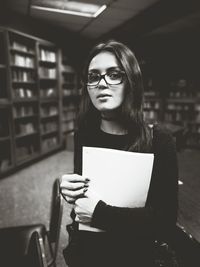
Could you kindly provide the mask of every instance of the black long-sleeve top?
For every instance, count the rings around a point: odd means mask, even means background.
[[[151,236],[157,233],[158,237],[168,237],[176,223],[177,213],[178,170],[175,145],[171,135],[162,129],[156,126],[153,131],[153,138],[152,151],[154,154],[154,162],[150,186],[146,203],[145,208],[125,208],[115,207],[108,205],[102,201],[98,203],[95,209],[92,220],[92,226],[108,231],[118,231],[125,230],[132,233],[136,236]],[[99,129],[95,132],[91,133],[84,133],[76,132],[75,137],[74,168],[74,172],[80,174],[82,173],[82,147],[85,146],[109,148],[122,150],[127,146],[128,140],[128,135],[116,135],[105,133]]]
[[[101,200],[97,204],[94,211],[92,219],[91,226],[105,230],[103,233],[95,233],[84,231],[78,231],[76,237],[71,243],[71,256],[73,253],[76,264],[72,266],[143,266],[153,266],[153,243],[155,239],[160,239],[166,241],[172,237],[176,222],[177,216],[178,196],[177,198],[178,188],[178,171],[175,144],[170,134],[156,126],[153,131],[152,152],[154,155],[154,161],[152,175],[146,203],[145,207],[137,208],[115,207],[107,204]],[[82,175],[82,146],[109,148],[123,150],[129,143],[129,139],[128,135],[115,135],[106,133],[98,129],[92,132],[80,131],[75,134],[74,165],[74,173]],[[92,250],[91,255],[95,255],[90,263],[88,262],[87,251]],[[110,262],[102,262],[102,258],[110,258]],[[133,265],[125,264],[124,259],[131,261]],[[74,220],[74,225],[77,230],[77,224]],[[77,259],[81,259],[81,263],[77,263]],[[114,257],[116,262],[112,263]],[[97,261],[102,263],[97,265]]]

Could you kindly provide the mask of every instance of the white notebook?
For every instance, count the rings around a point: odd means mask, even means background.
[[[148,192],[150,183],[154,159],[154,155],[150,153],[141,153],[117,150],[113,149],[90,147],[83,147],[83,159],[82,176],[90,178],[89,189],[93,191],[99,195],[101,200],[105,201],[109,205],[120,207],[128,207],[132,208],[137,207],[144,207],[146,202]],[[79,223],[79,230],[98,231],[102,231],[85,224]],[[83,199],[80,201],[84,201],[84,197]]]

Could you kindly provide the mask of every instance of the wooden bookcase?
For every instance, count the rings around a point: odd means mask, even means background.
[[[68,63],[65,67],[65,60],[60,48],[54,44],[44,40],[7,28],[0,28],[0,48],[2,52],[0,55],[0,148],[1,152],[0,157],[0,177],[6,175],[10,171],[14,171],[19,167],[38,159],[63,147],[64,133],[74,132],[74,120],[76,108],[75,102],[69,99],[77,97],[76,80],[76,72]]]
[[[0,57],[0,152],[0,173],[4,174],[5,173],[9,170],[13,168],[14,164],[13,149],[12,131],[11,118],[11,110],[10,93],[7,89],[8,84],[7,65],[7,60],[6,56],[4,52],[6,48],[6,36],[4,31],[0,29],[0,52],[1,50]]]
[[[60,75],[61,86],[62,104],[62,122],[61,120],[62,134],[65,136],[70,134],[73,133],[75,126],[75,120],[77,112],[79,101],[79,92],[78,87],[79,89],[78,80],[78,75],[74,68],[70,63],[68,59],[65,51],[61,49],[60,52],[61,57],[60,55],[61,60],[60,64],[61,68]]]
[[[185,133],[185,137],[186,146],[196,148],[200,148],[200,100],[199,81],[194,77],[186,77],[180,74],[174,75],[168,73],[168,77],[151,72],[150,68],[144,64],[141,67],[143,73],[144,87],[145,90],[144,95],[145,95],[144,102],[144,112],[146,120],[150,123],[158,122],[163,124],[173,132],[171,133],[177,133],[181,131]]]

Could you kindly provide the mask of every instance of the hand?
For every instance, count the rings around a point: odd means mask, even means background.
[[[83,198],[80,198],[75,201],[75,209],[74,209],[77,216],[76,216],[75,220],[78,222],[84,223],[86,224],[90,224],[92,219],[93,213],[96,206],[100,199],[100,198],[94,191],[88,190],[85,194]]]
[[[65,200],[69,203],[74,203],[78,197],[83,197],[88,188],[88,185],[89,179],[79,175],[75,174],[64,174],[66,175],[62,175],[61,180],[60,187],[61,193]]]

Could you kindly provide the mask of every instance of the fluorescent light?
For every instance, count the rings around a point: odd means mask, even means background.
[[[98,11],[97,9],[97,12],[92,16],[95,18],[101,14],[107,7],[107,5],[104,5],[100,7]]]
[[[62,2],[64,1],[51,2],[53,1],[47,2],[41,2],[37,0],[33,1],[31,1],[35,4],[31,5],[31,9],[46,11],[59,13],[64,14],[68,14],[72,15],[88,17],[95,18],[101,14],[107,7],[108,6],[104,5],[101,6],[93,4],[76,2],[77,1],[70,1]]]

